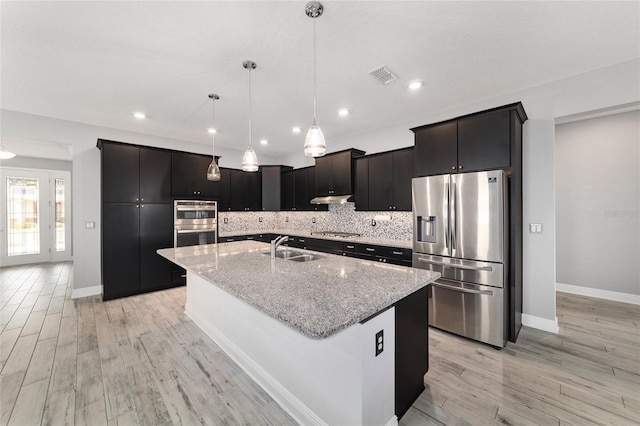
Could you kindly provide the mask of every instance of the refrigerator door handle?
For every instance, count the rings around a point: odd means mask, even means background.
[[[444,284],[436,282],[432,282],[431,285],[436,287],[447,288],[445,289],[464,293],[469,293],[474,294],[487,295],[491,296],[493,295],[493,291],[485,290],[477,290],[458,287]]]
[[[465,265],[454,264],[436,261],[424,258],[419,257],[418,260],[421,261],[426,262],[430,264],[446,267],[469,270],[480,271],[485,271],[490,272],[494,269],[490,266],[484,266],[480,267]]]
[[[451,183],[450,208],[450,217],[451,225],[450,223],[451,245],[452,255],[455,255],[452,250],[456,250],[456,190],[456,183]]]
[[[443,206],[443,217],[445,218],[444,223],[444,238],[445,248],[449,249],[450,231],[450,223],[449,210],[448,212],[449,206],[449,185],[448,181],[445,185],[445,189],[443,199],[444,197]]]

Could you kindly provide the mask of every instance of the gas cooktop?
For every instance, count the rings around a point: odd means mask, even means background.
[[[362,236],[360,235],[362,234],[345,232],[330,231],[318,231],[314,232],[311,232],[311,235],[326,236],[335,237],[346,238]]]

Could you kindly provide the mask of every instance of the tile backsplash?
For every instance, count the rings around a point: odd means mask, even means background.
[[[220,235],[229,235],[240,232],[266,232],[274,229],[289,230],[298,230],[307,232],[322,231],[353,232],[364,236],[385,239],[412,240],[412,212],[392,212],[388,211],[376,212],[369,212],[355,211],[355,203],[342,204],[329,205],[329,211],[311,212],[285,211],[281,212],[219,212],[219,229]],[[379,216],[386,216],[391,220],[385,220]],[[372,226],[372,220],[375,220],[375,226]]]

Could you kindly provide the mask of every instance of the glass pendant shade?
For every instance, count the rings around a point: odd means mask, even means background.
[[[9,159],[10,159],[16,156],[16,154],[6,150],[2,147],[0,145],[0,159],[4,160]]]
[[[242,170],[248,172],[254,172],[258,171],[259,167],[257,156],[253,149],[250,146],[245,152],[243,157],[242,164]]]
[[[305,139],[304,152],[306,156],[317,157],[324,156],[326,152],[326,145],[324,136],[322,131],[315,121],[309,129]]]
[[[219,168],[215,161],[215,159],[213,159],[207,170],[207,180],[212,181],[219,181],[221,178],[221,173]]]

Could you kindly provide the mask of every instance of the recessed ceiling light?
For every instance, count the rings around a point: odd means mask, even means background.
[[[261,145],[266,145],[268,144],[268,140],[266,139],[261,139],[260,142]]]
[[[209,128],[207,129],[208,133],[212,134],[216,134],[217,132],[218,131],[214,128]]]
[[[339,116],[348,116],[349,114],[349,110],[346,108],[340,108],[338,111]]]
[[[415,80],[411,82],[410,82],[407,87],[411,90],[416,90],[420,89],[423,85],[423,81],[419,80]]]
[[[299,127],[293,127],[292,130],[293,133],[297,133],[296,134],[301,132],[301,128]]]
[[[133,114],[136,119],[142,120],[146,118],[146,115],[144,113],[140,112],[134,112]]]

